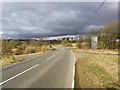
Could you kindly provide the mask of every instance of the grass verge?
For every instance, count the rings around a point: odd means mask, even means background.
[[[118,56],[105,56],[101,55],[103,56],[93,56],[81,58],[76,62],[76,66],[75,81],[75,88],[117,88],[119,87],[118,82]]]
[[[11,56],[9,57],[2,57],[2,59],[0,65],[1,67],[9,65],[14,63],[19,62],[25,60],[22,58],[16,58]]]
[[[53,51],[57,49],[55,48],[51,48],[43,46],[41,49],[41,51],[27,54],[23,54],[10,56],[5,56],[1,58],[0,66],[4,67],[5,66],[18,62],[25,60],[34,56],[42,55],[44,53],[48,52],[49,50]]]
[[[101,49],[82,49],[72,48],[73,52],[78,53],[83,53],[96,54],[118,54],[118,50],[107,50],[103,49],[105,50]]]

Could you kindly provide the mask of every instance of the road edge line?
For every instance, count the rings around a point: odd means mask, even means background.
[[[71,51],[73,55],[73,62],[74,62],[73,66],[74,64],[73,68],[73,72],[72,83],[72,89],[74,89],[75,81],[75,56],[72,50]]]
[[[4,84],[13,79],[25,73],[34,68],[38,66],[40,64],[37,64],[33,66],[19,73],[14,76],[13,76],[10,78],[0,83],[0,86]]]

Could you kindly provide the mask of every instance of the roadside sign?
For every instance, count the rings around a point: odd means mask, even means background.
[[[98,36],[92,36],[91,39],[91,46],[93,49],[97,49],[98,45]]]

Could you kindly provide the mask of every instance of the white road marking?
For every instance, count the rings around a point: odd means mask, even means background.
[[[0,83],[0,85],[1,85],[15,78],[19,76],[32,69],[38,66],[40,64],[37,64],[33,66],[20,73],[4,81]]]
[[[32,69],[38,66],[40,64],[37,64],[33,66],[18,74],[4,81],[0,83],[0,85],[2,85],[15,78],[19,76]],[[49,60],[57,55],[55,55],[54,53],[54,55],[46,59]],[[35,58],[37,57],[33,57],[24,61],[22,62],[24,62],[31,59]],[[61,51],[56,54],[59,54],[63,51]],[[18,63],[14,63],[16,64],[20,63],[19,61]]]
[[[57,54],[56,52],[56,55],[61,53],[62,52],[58,52]]]
[[[60,52],[59,52],[48,58],[45,60],[49,60],[62,52],[61,50]]]
[[[26,62],[32,59],[40,57],[41,56],[35,56],[37,57],[33,57],[26,59],[25,60],[14,63],[3,67],[1,68],[6,68],[17,64]]]
[[[55,53],[54,55],[46,59],[49,60],[55,56]]]
[[[73,61],[74,59],[73,63],[74,61],[73,71],[73,75],[72,80],[73,78],[72,85],[72,90],[74,88],[75,80],[74,81],[75,73],[75,56],[74,54],[71,49],[72,54],[73,53]]]
[[[63,50],[61,51],[56,54],[56,55],[61,53],[62,52],[63,52]]]

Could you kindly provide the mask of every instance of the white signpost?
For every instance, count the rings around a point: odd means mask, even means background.
[[[93,49],[97,49],[98,47],[98,36],[92,36],[91,39],[91,46]]]

